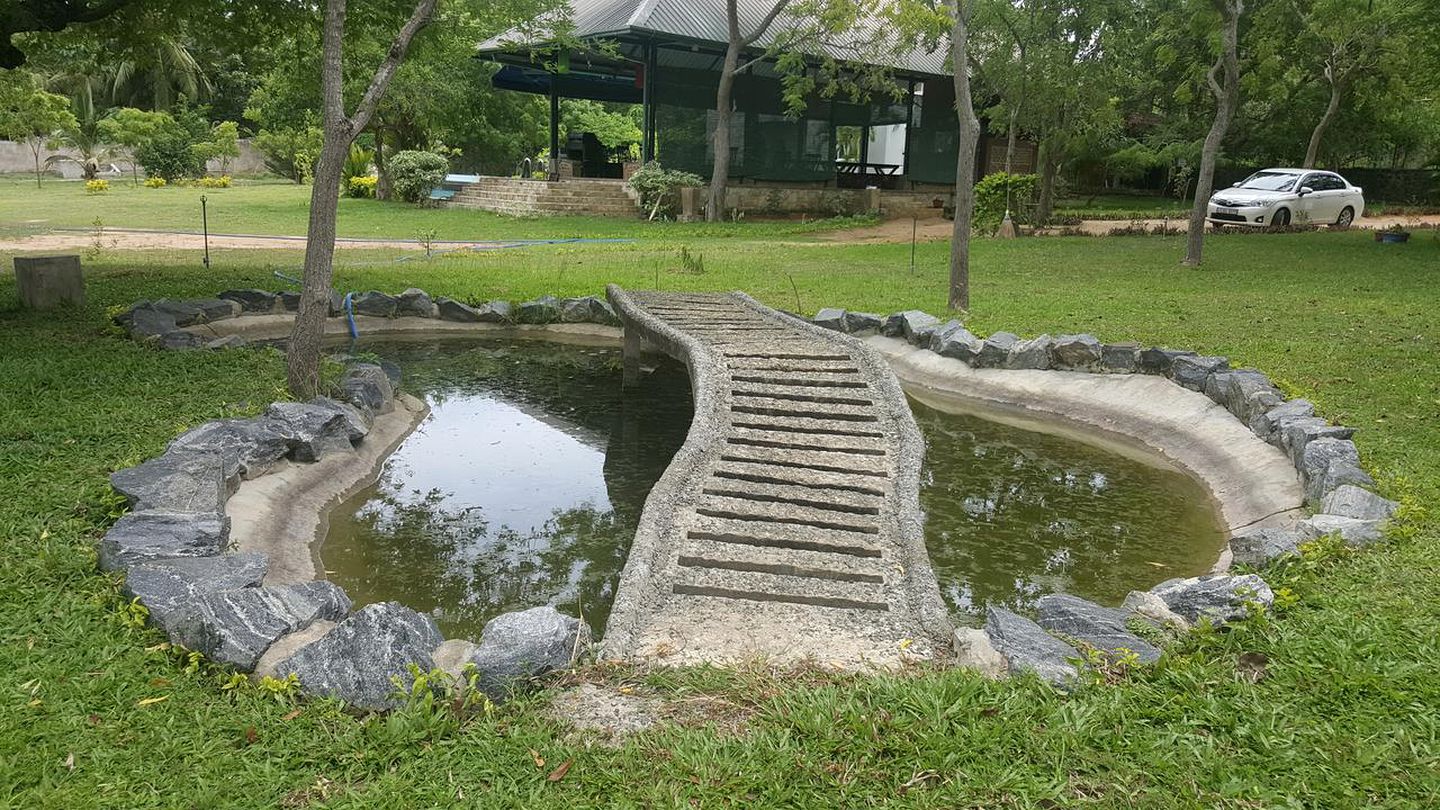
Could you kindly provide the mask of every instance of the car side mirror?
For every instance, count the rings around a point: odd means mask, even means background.
[[[1307,195],[1313,193],[1313,188],[1306,186],[1302,186],[1298,191],[1298,196],[1302,197]]]

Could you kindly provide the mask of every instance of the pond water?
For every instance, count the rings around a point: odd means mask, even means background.
[[[369,342],[355,348],[400,365],[406,391],[426,399],[432,410],[420,427],[389,457],[377,482],[334,509],[320,555],[325,572],[360,605],[393,599],[434,615],[447,637],[477,638],[485,621],[501,613],[547,603],[583,616],[597,634],[603,629],[646,496],[686,437],[692,413],[688,378],[680,364],[663,363],[636,390],[622,390],[619,351],[529,341],[453,340]],[[1168,577],[1200,574],[1214,562],[1224,538],[1205,490],[1189,476],[1069,440],[912,404],[928,447],[920,499],[927,513],[926,538],[944,596],[960,622],[975,620],[989,603],[1023,607],[1045,593],[1061,590],[1109,604]]]

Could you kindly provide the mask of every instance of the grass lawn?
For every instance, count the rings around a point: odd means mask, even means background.
[[[417,706],[386,717],[354,720],[326,701],[297,703],[250,688],[222,690],[223,677],[157,646],[162,637],[126,621],[114,578],[96,572],[93,544],[114,517],[106,473],[158,453],[177,432],[208,418],[252,413],[283,393],[282,359],[272,351],[166,354],[125,341],[106,325],[106,310],[145,296],[211,294],[228,286],[276,286],[271,271],[299,263],[295,252],[220,252],[207,272],[192,252],[104,253],[88,264],[90,304],[58,318],[15,311],[12,278],[0,278],[0,684],[0,806],[29,807],[926,807],[1423,807],[1440,805],[1440,525],[1426,508],[1440,496],[1440,243],[1427,236],[1395,249],[1356,232],[1212,237],[1205,270],[1180,269],[1180,238],[1042,238],[975,245],[973,279],[976,331],[1085,332],[1227,354],[1317,402],[1325,416],[1361,428],[1356,441],[1385,494],[1405,500],[1409,519],[1390,542],[1354,554],[1331,549],[1281,567],[1268,578],[1285,593],[1276,612],[1221,634],[1195,634],[1156,667],[1062,697],[1028,677],[994,684],[963,671],[917,671],[884,678],[694,670],[652,674],[609,669],[588,674],[677,701],[679,721],[614,749],[584,744],[544,715],[545,693],[460,722],[448,711]],[[606,282],[677,289],[744,289],[781,308],[943,309],[946,245],[922,243],[911,275],[908,245],[813,244],[761,224],[673,233],[704,260],[704,273],[679,273],[678,243],[639,223],[504,220],[460,212],[415,212],[416,220],[454,228],[583,229],[642,238],[633,244],[555,246],[397,262],[392,251],[347,251],[337,277],[342,288],[399,290],[411,285],[462,298],[598,293]],[[139,191],[106,200],[106,224],[178,222],[184,206],[141,208]],[[346,203],[341,231],[383,227],[401,208]],[[72,216],[49,190],[32,204],[0,191],[0,223],[13,223],[19,209]],[[298,232],[297,213],[277,206],[230,230]],[[1242,652],[1269,659],[1259,682],[1236,666]],[[563,779],[545,777],[568,760]]]

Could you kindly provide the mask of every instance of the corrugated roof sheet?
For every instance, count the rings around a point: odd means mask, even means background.
[[[649,33],[724,46],[729,39],[724,0],[570,0],[571,18],[575,35],[584,39]],[[911,72],[939,76],[947,76],[945,47],[929,52],[897,45],[885,66]],[[546,35],[513,29],[479,44],[479,52],[486,53],[544,43]],[[753,30],[773,5],[773,0],[737,0],[742,30]],[[846,47],[844,43],[827,43],[823,49],[834,58],[857,61],[853,47]],[[783,26],[783,14],[759,44],[768,44]],[[877,19],[867,24],[880,28],[884,23]]]

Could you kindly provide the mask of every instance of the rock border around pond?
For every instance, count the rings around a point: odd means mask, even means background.
[[[355,709],[375,711],[397,708],[409,686],[413,667],[425,673],[439,667],[462,685],[472,671],[479,689],[495,702],[547,671],[571,667],[589,641],[589,628],[547,605],[498,616],[484,627],[479,644],[460,639],[446,641],[431,617],[394,602],[371,604],[356,611],[341,587],[322,580],[263,585],[270,563],[269,554],[233,550],[225,504],[243,481],[263,476],[283,462],[307,465],[355,451],[367,438],[377,417],[394,411],[397,382],[379,365],[351,361],[331,397],[273,404],[257,417],[209,421],[175,438],[163,455],[111,474],[111,486],[126,499],[131,511],[119,519],[98,543],[101,568],[126,573],[124,593],[147,608],[150,622],[176,643],[231,668],[284,679],[294,674],[304,694],[336,697]]]
[[[878,334],[902,339],[914,346],[965,363],[969,368],[1155,375],[1204,395],[1221,406],[1254,435],[1285,453],[1303,487],[1306,505],[1316,512],[1291,528],[1255,527],[1240,529],[1230,536],[1226,553],[1232,562],[1258,568],[1299,551],[1302,543],[1337,534],[1347,545],[1360,546],[1379,539],[1399,505],[1373,492],[1374,480],[1362,469],[1351,428],[1331,424],[1316,415],[1314,405],[1305,399],[1287,399],[1265,374],[1252,368],[1231,369],[1228,358],[1163,347],[1143,347],[1133,342],[1105,343],[1088,334],[1044,335],[1029,339],[1004,331],[980,338],[956,318],[945,322],[918,309],[883,315],[824,307],[811,320],[815,325],[852,335]],[[1056,594],[1041,598],[1035,621],[998,607],[989,610],[983,627],[956,630],[956,650],[960,663],[999,677],[1027,670],[1054,684],[1069,686],[1079,673],[1075,662],[1123,658],[1144,664],[1158,656],[1155,646],[1132,631],[1136,624],[1185,630],[1202,619],[1218,626],[1245,617],[1254,606],[1270,606],[1275,595],[1259,574],[1213,573],[1205,576],[1168,580],[1147,591],[1131,592],[1121,609],[1106,608],[1069,595]]]

